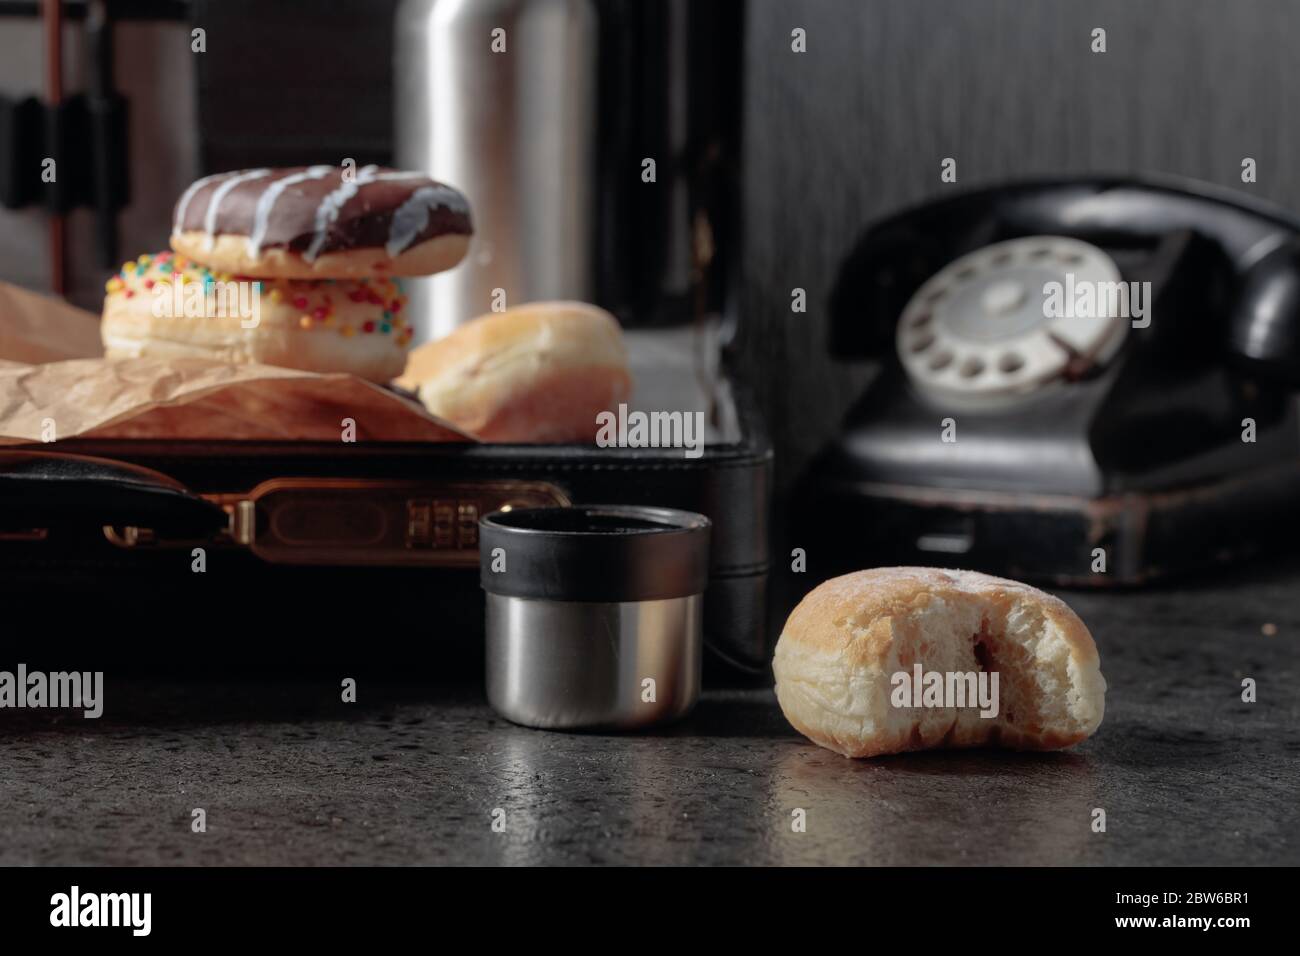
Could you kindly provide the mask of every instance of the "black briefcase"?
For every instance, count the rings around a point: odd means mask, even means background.
[[[213,671],[290,667],[358,672],[415,668],[410,677],[461,673],[480,664],[483,602],[477,579],[478,517],[499,508],[601,503],[648,504],[699,511],[713,520],[710,584],[705,596],[706,681],[766,674],[770,648],[765,621],[772,452],[751,400],[736,393],[727,443],[706,445],[697,459],[679,449],[546,445],[72,440],[0,451],[0,591],[14,632],[20,619],[24,660],[76,649],[78,668],[94,663],[193,668],[196,658]]]

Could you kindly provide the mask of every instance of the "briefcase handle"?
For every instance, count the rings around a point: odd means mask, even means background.
[[[229,515],[218,505],[194,494],[170,477],[150,469],[116,460],[41,450],[0,450],[0,535],[78,527],[146,527],[167,538],[205,538],[228,527]]]

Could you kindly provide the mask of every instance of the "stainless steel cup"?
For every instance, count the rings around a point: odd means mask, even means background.
[[[480,523],[480,579],[487,596],[486,641],[488,698],[495,710],[514,723],[550,729],[634,729],[676,719],[691,710],[699,696],[702,649],[702,595],[707,583],[710,522],[702,514],[631,505],[516,510],[488,515]]]

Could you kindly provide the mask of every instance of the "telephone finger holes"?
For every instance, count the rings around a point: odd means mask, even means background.
[[[1013,352],[1009,352],[1002,355],[998,361],[998,367],[1001,372],[1007,375],[1011,375],[1021,370],[1025,364],[1023,357]]]
[[[1103,358],[1113,355],[1129,325],[1125,322],[1106,324],[1105,318],[1065,323],[1042,311],[1038,290],[1048,295],[1047,283],[1065,283],[1070,275],[1089,282],[1121,282],[1118,268],[1106,251],[1067,236],[1032,235],[977,248],[943,266],[921,284],[897,316],[894,351],[906,375],[924,393],[941,401],[997,404],[1018,402],[1060,378],[1070,361],[1069,351],[1051,346],[1052,333],[1060,328],[1068,331],[1071,348],[1081,354]]]

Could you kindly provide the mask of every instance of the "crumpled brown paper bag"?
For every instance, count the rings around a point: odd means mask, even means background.
[[[233,440],[342,440],[349,421],[356,441],[474,441],[472,437],[428,414],[418,402],[351,375],[314,373],[259,365],[233,365],[207,359],[103,359],[96,315],[0,282],[0,444],[49,441],[74,437]]]

